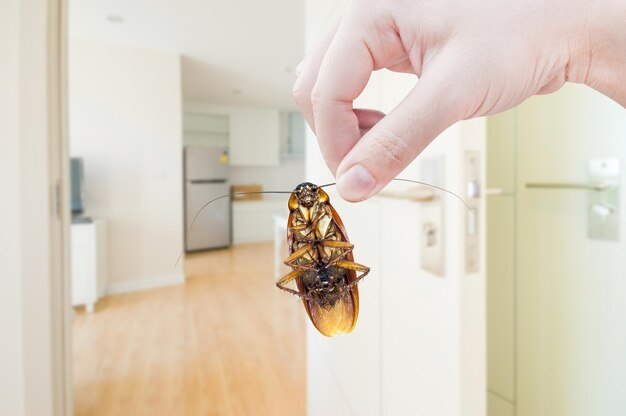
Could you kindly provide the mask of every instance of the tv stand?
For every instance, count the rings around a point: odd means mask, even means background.
[[[71,262],[72,306],[84,305],[88,313],[94,312],[96,303],[105,293],[108,283],[107,264],[108,266],[107,252],[106,221],[102,219],[94,219],[89,222],[74,222],[71,226]]]

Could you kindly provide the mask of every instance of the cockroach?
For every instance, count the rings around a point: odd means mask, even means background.
[[[351,332],[356,324],[359,310],[359,299],[357,283],[369,273],[369,268],[353,261],[353,246],[349,241],[343,222],[331,204],[328,194],[320,187],[309,182],[305,182],[297,186],[289,198],[288,206],[290,211],[287,227],[287,236],[289,255],[284,263],[293,269],[276,283],[277,287],[301,297],[306,311],[313,324],[321,334],[329,336]],[[285,285],[295,279],[298,290],[293,290]]]
[[[355,262],[353,254],[354,247],[350,242],[344,225],[339,215],[331,204],[329,196],[322,188],[335,185],[335,182],[320,186],[307,182],[298,185],[292,192],[280,191],[240,192],[221,196],[208,202],[198,211],[190,225],[189,232],[201,211],[212,203],[220,199],[237,195],[244,195],[268,193],[281,194],[290,194],[288,202],[289,215],[287,226],[287,237],[289,254],[284,263],[292,270],[276,282],[277,287],[301,298],[305,309],[312,323],[320,333],[328,337],[351,332],[356,325],[359,311],[359,297],[357,284],[370,272],[369,267]],[[435,188],[455,196],[469,209],[473,211],[461,197],[441,187],[418,181],[397,178],[393,180],[415,183]],[[286,285],[295,281],[295,288],[291,288]]]

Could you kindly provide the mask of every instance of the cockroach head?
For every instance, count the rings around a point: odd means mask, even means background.
[[[297,198],[299,204],[303,206],[308,208],[312,207],[319,197],[319,187],[313,183],[305,182],[300,184],[294,189],[294,193]]]

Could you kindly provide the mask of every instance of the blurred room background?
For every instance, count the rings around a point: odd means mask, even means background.
[[[234,192],[290,191],[300,182],[333,182],[311,132],[291,98],[296,66],[341,12],[344,2],[339,0],[129,1],[70,0],[65,9],[59,6],[66,86],[62,109],[67,115],[61,193],[65,199],[67,257],[53,253],[53,261],[68,263],[61,281],[67,297],[50,289],[48,310],[66,310],[48,335],[68,334],[72,341],[46,359],[63,380],[48,376],[54,388],[41,402],[26,399],[24,407],[52,404],[76,415],[400,415],[577,416],[626,414],[626,302],[626,219],[622,172],[626,155],[626,114],[621,106],[583,86],[567,85],[554,95],[533,97],[519,107],[497,116],[458,123],[444,132],[399,176],[430,183],[458,194],[473,211],[452,196],[432,188],[396,182],[365,203],[348,204],[328,187],[332,203],[344,221],[357,261],[372,269],[360,286],[360,317],[353,334],[325,339],[311,325],[300,301],[273,285],[286,271],[287,194],[238,195],[204,206],[214,198]],[[417,82],[415,76],[377,70],[354,106],[390,111]],[[45,293],[40,286],[23,283],[24,306],[7,294],[4,306],[25,312],[19,323],[39,322],[28,293]],[[24,330],[24,356],[34,356],[41,334]],[[25,398],[39,368],[36,362],[23,366]],[[4,30],[17,37],[10,10]],[[19,77],[16,69],[5,77],[8,86]],[[6,374],[22,375],[22,367],[6,368]],[[40,264],[34,253],[23,264]],[[1,53],[16,57],[18,51],[4,48]],[[39,411],[6,414],[65,414]],[[9,159],[0,169],[17,169]]]

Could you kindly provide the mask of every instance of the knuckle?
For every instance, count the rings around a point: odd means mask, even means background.
[[[337,103],[342,100],[335,97],[335,93],[329,89],[326,83],[322,80],[318,79],[310,94],[310,99],[313,107],[324,108],[331,106]]]
[[[410,160],[413,150],[403,138],[389,129],[383,128],[380,127],[375,141],[376,145],[376,153],[381,160],[382,163],[394,169],[402,168]]]
[[[307,59],[303,59],[296,67],[294,73],[297,79],[298,78],[299,78],[303,72],[307,64]]]
[[[307,89],[303,87],[300,82],[296,82],[292,90],[292,95],[296,105],[302,109],[308,107],[311,101],[311,95]]]
[[[311,102],[313,106],[314,107],[318,107],[324,103],[325,99],[324,99],[319,87],[315,86],[313,89],[310,96]]]

